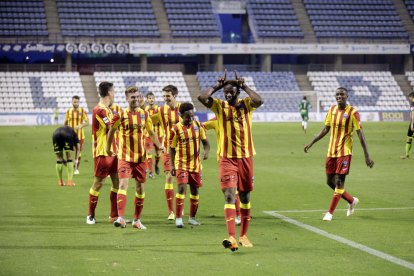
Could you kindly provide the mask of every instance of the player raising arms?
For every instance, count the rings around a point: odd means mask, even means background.
[[[239,191],[241,214],[241,224],[239,242],[243,247],[253,247],[246,235],[250,221],[250,193],[253,189],[253,156],[255,152],[252,135],[252,114],[254,110],[262,105],[263,101],[260,95],[247,86],[243,78],[238,77],[235,71],[235,80],[227,80],[227,71],[225,71],[223,77],[219,78],[217,83],[201,94],[198,98],[201,103],[215,113],[218,122],[220,137],[220,141],[219,145],[220,149],[219,172],[222,190],[224,194],[225,202],[224,210],[227,228],[228,236],[223,242],[223,246],[234,251],[238,249],[237,242],[235,238],[235,219],[236,215],[235,204],[235,199],[236,191]],[[217,98],[212,98],[213,94],[224,87],[225,102]],[[240,93],[240,89],[243,89],[249,97],[238,99]]]
[[[119,181],[117,171],[118,160],[116,156],[109,155],[106,151],[107,141],[107,135],[112,117],[120,111],[120,107],[114,104],[114,90],[113,83],[107,82],[101,82],[98,87],[100,99],[100,102],[93,108],[92,115],[92,138],[93,146],[94,168],[94,181],[89,191],[89,209],[86,221],[87,224],[95,224],[95,210],[98,203],[99,193],[104,183],[107,176],[110,175],[112,181],[112,185],[110,193],[110,209],[109,222],[112,223],[118,218],[117,207],[117,194],[119,186]],[[117,146],[115,140],[111,147],[112,152],[117,152],[116,148]]]
[[[176,176],[177,182],[176,207],[176,228],[184,228],[182,217],[187,186],[187,183],[190,187],[190,214],[188,224],[197,226],[201,224],[195,219],[199,204],[199,189],[202,185],[201,171],[202,167],[200,159],[200,142],[202,143],[204,151],[203,156],[203,160],[207,159],[210,148],[204,128],[199,121],[194,120],[194,106],[190,103],[184,103],[180,105],[179,110],[182,121],[178,123],[172,128],[171,133],[170,153],[172,166],[171,175]]]
[[[358,111],[353,107],[347,103],[348,96],[348,92],[346,88],[341,87],[337,89],[335,94],[337,105],[331,106],[325,118],[324,127],[320,133],[307,145],[303,148],[306,154],[314,144],[321,139],[332,129],[328,150],[326,162],[326,167],[327,183],[334,191],[329,210],[323,217],[323,221],[331,221],[335,210],[341,198],[344,198],[348,203],[347,217],[352,215],[359,201],[357,197],[353,197],[346,192],[344,188],[346,175],[349,173],[351,162],[353,142],[353,132],[356,131],[364,152],[366,165],[372,169],[374,162],[369,155],[365,138],[361,125]]]
[[[144,145],[145,137],[145,131],[147,131],[152,139],[155,145],[162,150],[164,150],[153,130],[152,122],[147,112],[139,107],[143,100],[143,96],[139,91],[137,87],[133,86],[127,88],[125,92],[126,99],[128,103],[128,108],[113,117],[108,135],[108,139],[106,149],[108,155],[113,155],[111,145],[116,131],[119,129],[118,160],[118,165],[119,187],[117,198],[118,219],[114,221],[114,226],[124,228],[126,227],[125,215],[126,199],[129,179],[131,176],[135,179],[136,185],[135,210],[134,215],[133,227],[139,229],[147,229],[141,222],[141,215],[145,197],[144,184],[146,180],[146,154]]]
[[[74,173],[75,175],[79,174],[79,168],[81,157],[81,153],[83,146],[85,137],[83,128],[89,125],[89,121],[86,110],[79,106],[80,102],[80,97],[76,95],[72,97],[72,107],[66,111],[65,120],[64,124],[73,128],[77,134],[80,142],[80,150],[75,169]]]
[[[147,132],[145,143],[145,148],[147,152],[147,165],[149,173],[149,177],[152,178],[154,177],[152,167],[153,166],[152,153],[154,150],[155,162],[155,172],[157,175],[160,173],[159,168],[159,161],[161,157],[161,153],[159,149],[155,147]],[[158,112],[158,105],[155,104],[155,96],[152,92],[146,93],[146,100],[148,104],[145,109],[149,114],[151,116]],[[153,124],[155,134],[158,138],[158,139],[162,144],[163,138],[163,132],[162,127],[160,122],[156,123],[158,124]]]
[[[178,89],[173,85],[167,85],[162,89],[165,105],[158,107],[158,112],[151,117],[153,124],[161,123],[162,128],[164,135],[164,139],[163,143],[166,151],[162,155],[162,159],[165,176],[165,193],[168,211],[168,220],[175,220],[174,207],[174,196],[173,177],[171,174],[172,166],[170,158],[169,149],[170,140],[171,132],[172,127],[180,121],[179,110],[179,104],[176,100],[178,93]]]

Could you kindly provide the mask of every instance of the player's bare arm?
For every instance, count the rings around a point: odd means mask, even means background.
[[[170,148],[169,155],[170,153],[171,164],[172,168],[170,173],[171,173],[172,176],[175,176],[176,175],[175,162],[175,158],[176,152],[175,148]]]
[[[330,130],[330,126],[325,126],[318,135],[316,135],[312,141],[304,147],[304,152],[307,153],[308,153],[309,150],[313,145],[314,144],[324,137]]]
[[[108,133],[107,142],[106,151],[109,156],[113,156],[114,154],[111,150],[111,146],[113,141],[114,135],[117,130],[117,128],[111,127],[110,128]]]
[[[210,108],[213,104],[213,100],[211,96],[216,92],[224,87],[227,83],[227,70],[225,70],[224,73],[225,74],[221,77],[219,77],[217,82],[214,86],[210,87],[205,91],[201,93],[198,97],[198,99],[202,104],[208,108]]]
[[[255,91],[246,85],[248,84],[245,83],[245,79],[239,76],[238,75],[237,71],[235,71],[235,78],[237,86],[244,90],[252,100],[252,104],[251,105],[255,108],[257,108],[261,106],[264,102],[261,96]]]
[[[208,141],[209,140],[203,139],[205,140],[201,140],[203,147],[203,160],[207,160],[208,158],[209,153],[210,149],[210,145]]]
[[[156,147],[158,147],[158,148],[163,154],[165,151],[165,149],[161,142],[159,141],[157,136],[153,130],[150,130],[149,133],[151,139]]]
[[[356,131],[360,141],[362,147],[364,152],[365,159],[366,165],[370,168],[372,168],[374,164],[374,162],[370,157],[367,146],[366,140],[363,132],[362,129],[360,129]]]

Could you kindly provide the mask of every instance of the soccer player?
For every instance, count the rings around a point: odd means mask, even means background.
[[[155,145],[164,151],[164,149],[158,140],[153,130],[152,122],[148,113],[139,107],[144,97],[139,91],[137,87],[133,86],[127,88],[125,92],[126,99],[129,107],[112,118],[106,148],[107,154],[111,156],[114,154],[111,147],[115,133],[119,128],[118,159],[118,165],[119,187],[117,195],[117,202],[118,218],[114,222],[114,226],[124,228],[126,227],[125,212],[126,200],[129,178],[134,177],[136,184],[135,210],[134,214],[133,227],[139,229],[145,230],[146,228],[141,221],[141,215],[145,197],[144,184],[146,180],[146,156],[144,144],[145,134],[147,130]]]
[[[300,103],[299,106],[300,113],[302,120],[302,128],[305,133],[306,134],[309,117],[308,112],[309,114],[309,109],[312,107],[307,99],[306,95],[305,97],[304,95],[303,98]]]
[[[220,141],[220,135],[217,118],[215,117],[203,123],[203,127],[204,126],[206,130],[212,130],[214,131],[216,135],[217,155],[217,160],[219,163],[220,157],[220,149],[219,145]],[[236,191],[235,206],[236,210],[236,214],[235,221],[236,225],[240,225],[241,223],[240,203],[239,194],[238,196],[238,191]]]
[[[171,130],[170,154],[172,167],[171,174],[176,177],[177,184],[176,205],[176,228],[184,228],[182,216],[184,207],[184,203],[186,194],[187,184],[190,186],[190,214],[188,222],[191,225],[197,226],[201,224],[195,219],[199,204],[199,188],[202,187],[202,180],[201,173],[202,167],[200,159],[200,141],[203,146],[203,160],[207,160],[210,147],[207,138],[205,130],[201,123],[194,119],[194,106],[190,103],[184,103],[180,105],[179,110],[182,121],[177,123]]]
[[[159,169],[159,161],[161,157],[161,153],[159,149],[155,147],[151,139],[147,133],[145,141],[145,146],[147,153],[147,165],[149,172],[149,177],[154,178],[152,169],[153,165],[153,160],[151,152],[155,151],[155,172],[158,176],[160,172]],[[158,112],[158,105],[155,104],[155,96],[152,92],[146,93],[146,100],[149,104],[144,108],[149,114],[151,116]],[[153,125],[155,134],[157,135],[159,141],[162,143],[163,139],[163,132],[160,121],[159,123]]]
[[[110,126],[110,121],[114,115],[121,111],[120,107],[114,104],[114,95],[115,93],[113,83],[107,82],[101,82],[98,87],[100,99],[100,102],[93,108],[92,115],[92,136],[93,146],[94,168],[94,180],[92,186],[89,191],[89,208],[88,215],[86,219],[86,224],[95,224],[95,211],[98,201],[100,191],[108,175],[111,177],[112,185],[109,198],[110,198],[110,209],[109,222],[112,223],[118,218],[117,207],[117,194],[119,186],[119,182],[117,170],[118,160],[116,156],[109,155],[106,151],[107,141],[107,136]],[[115,140],[111,145],[111,152],[116,152],[117,145]]]
[[[76,165],[74,173],[75,175],[79,174],[79,165],[81,158],[81,152],[83,147],[84,139],[85,135],[84,134],[83,128],[89,125],[89,121],[88,118],[87,113],[83,108],[79,106],[80,100],[79,96],[76,95],[72,97],[72,107],[67,110],[66,113],[64,125],[67,125],[73,128],[77,134],[80,142],[80,151]]]
[[[67,167],[67,186],[76,186],[73,182],[73,178],[74,166],[71,151],[75,150],[75,164],[80,150],[80,145],[78,137],[74,130],[68,126],[62,126],[55,130],[52,136],[53,145],[57,160],[56,165],[56,171],[58,178],[58,186],[65,186],[62,175],[63,167],[65,163]],[[64,150],[66,154],[66,161],[64,158]]]
[[[346,192],[344,188],[346,175],[349,173],[351,162],[353,142],[353,133],[356,131],[364,152],[366,165],[371,169],[375,162],[370,158],[364,134],[361,126],[359,113],[356,109],[347,103],[348,96],[348,92],[346,88],[341,87],[336,90],[335,96],[337,104],[330,107],[324,122],[324,127],[320,133],[307,145],[303,148],[306,154],[314,144],[321,139],[332,129],[328,150],[326,162],[326,166],[327,184],[335,191],[331,201],[328,212],[326,212],[323,218],[324,221],[331,221],[335,210],[341,198],[344,198],[348,203],[347,217],[352,215],[359,200]]]
[[[165,176],[165,188],[164,188],[166,199],[168,211],[168,220],[175,220],[174,207],[174,196],[173,177],[171,174],[172,167],[170,158],[169,149],[171,130],[173,126],[181,120],[179,114],[179,104],[176,100],[178,93],[178,89],[173,85],[166,85],[162,90],[165,103],[163,106],[158,107],[158,112],[151,117],[153,124],[160,123],[164,134],[164,139],[163,143],[166,150],[162,155],[162,160]]]
[[[405,155],[404,155],[399,158],[403,159],[407,159],[409,158],[409,154],[412,146],[412,142],[414,135],[414,92],[413,92],[408,95],[408,97],[410,105],[410,123],[408,128],[407,135],[405,150]]]
[[[234,251],[238,249],[238,245],[235,236],[235,217],[236,215],[235,204],[236,191],[239,191],[241,214],[241,222],[239,242],[243,247],[252,247],[253,245],[246,236],[250,220],[250,193],[253,189],[253,156],[255,153],[252,136],[252,114],[254,110],[262,105],[263,101],[260,95],[247,86],[243,78],[239,78],[235,71],[235,80],[227,80],[227,71],[225,71],[224,76],[218,79],[218,82],[201,94],[198,98],[201,103],[214,112],[217,118],[218,122],[220,137],[219,148],[220,146],[219,174],[221,185],[225,200],[224,210],[227,228],[228,236],[223,242],[223,246]],[[215,98],[211,98],[213,94],[224,87],[224,93],[225,101]],[[241,88],[249,95],[242,99],[238,99]]]

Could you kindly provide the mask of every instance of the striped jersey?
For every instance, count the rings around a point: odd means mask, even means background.
[[[246,98],[238,100],[235,106],[229,105],[227,101],[223,101],[217,98],[213,98],[213,103],[211,109],[216,115],[218,123],[218,129],[220,134],[219,151],[219,156],[229,158],[247,158],[256,154],[253,142],[251,127],[252,123],[252,114],[255,109],[251,104],[251,97],[246,97]]]
[[[344,110],[339,109],[337,105],[334,106],[331,106],[327,114],[324,122],[325,126],[329,126],[331,129],[331,133],[327,156],[328,157],[340,157],[350,155],[352,155],[353,139],[353,131],[361,129],[360,117],[358,112],[355,108],[348,104]]]
[[[92,129],[93,157],[102,156],[108,156],[106,151],[107,139],[107,134],[109,130],[110,124],[113,114],[111,110],[103,104],[100,103],[94,107],[92,111]],[[116,152],[116,143],[115,138],[111,148],[111,152]]]
[[[140,108],[132,111],[128,108],[114,116],[111,122],[111,126],[115,128],[119,128],[118,157],[119,160],[136,163],[144,162],[146,158],[145,146],[145,129],[150,131],[153,130],[153,124],[147,112]]]
[[[163,135],[163,130],[160,122],[153,124],[153,126],[154,132],[157,137],[162,137]],[[151,106],[149,105],[145,107],[145,109],[149,114],[151,116],[158,112],[158,105],[155,105]],[[149,133],[147,131],[147,137],[149,137]]]
[[[206,130],[214,130],[215,134],[216,134],[217,154],[217,160],[219,160],[220,156],[219,146],[220,138],[220,134],[218,126],[218,122],[216,117],[213,118],[203,123],[203,127],[204,126]]]
[[[66,115],[65,120],[67,121],[67,125],[73,128],[73,129],[84,122],[88,121],[87,112],[81,107],[77,107],[79,108],[75,109],[72,107],[66,111]],[[85,137],[83,128],[74,131],[77,133],[79,140],[84,140],[84,136]]]
[[[176,149],[175,162],[175,169],[185,170],[191,172],[200,172],[202,168],[200,158],[200,142],[207,139],[206,133],[204,128],[199,122],[194,120],[190,126],[187,126],[180,122],[173,126],[171,132],[170,147]]]
[[[177,102],[177,106],[173,109],[168,106],[169,105],[164,105],[160,107],[158,107],[158,112],[154,114],[151,118],[152,118],[154,124],[160,123],[164,134],[164,146],[167,151],[168,151],[169,147],[171,131],[172,127],[176,124],[181,121],[181,117],[179,115],[179,105]]]

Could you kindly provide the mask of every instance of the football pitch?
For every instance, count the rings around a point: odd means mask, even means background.
[[[88,209],[88,192],[92,183],[93,163],[91,149],[90,126],[86,132],[86,140],[80,168],[80,175],[73,177],[77,187],[59,187],[56,180],[55,159],[50,138],[55,127],[0,127],[0,214],[2,221],[0,228],[0,275],[76,275],[97,274],[120,275],[298,275],[414,275],[414,202],[413,183],[414,159],[402,160],[398,157],[404,153],[408,122],[394,123],[363,123],[370,154],[375,163],[373,170],[366,167],[361,146],[356,135],[351,170],[344,187],[350,194],[359,198],[360,202],[353,216],[346,217],[346,202],[341,200],[331,222],[322,221],[323,214],[328,208],[333,192],[325,183],[324,165],[329,136],[315,144],[307,155],[302,148],[322,127],[322,123],[311,122],[306,136],[302,131],[300,123],[256,123],[253,127],[256,151],[255,164],[255,191],[251,194],[252,217],[248,235],[254,248],[240,248],[236,253],[222,248],[221,241],[227,236],[223,214],[223,197],[218,185],[215,136],[209,132],[209,139],[212,146],[209,160],[205,161],[198,216],[202,226],[177,229],[173,222],[167,220],[167,209],[164,197],[164,175],[147,180],[142,222],[149,228],[145,231],[133,229],[130,224],[123,230],[108,223],[110,181],[108,180],[101,191],[96,214],[97,225],[87,225],[85,221]],[[133,217],[134,183],[130,181],[126,211],[128,219]],[[189,210],[189,195],[185,203],[185,224]]]

